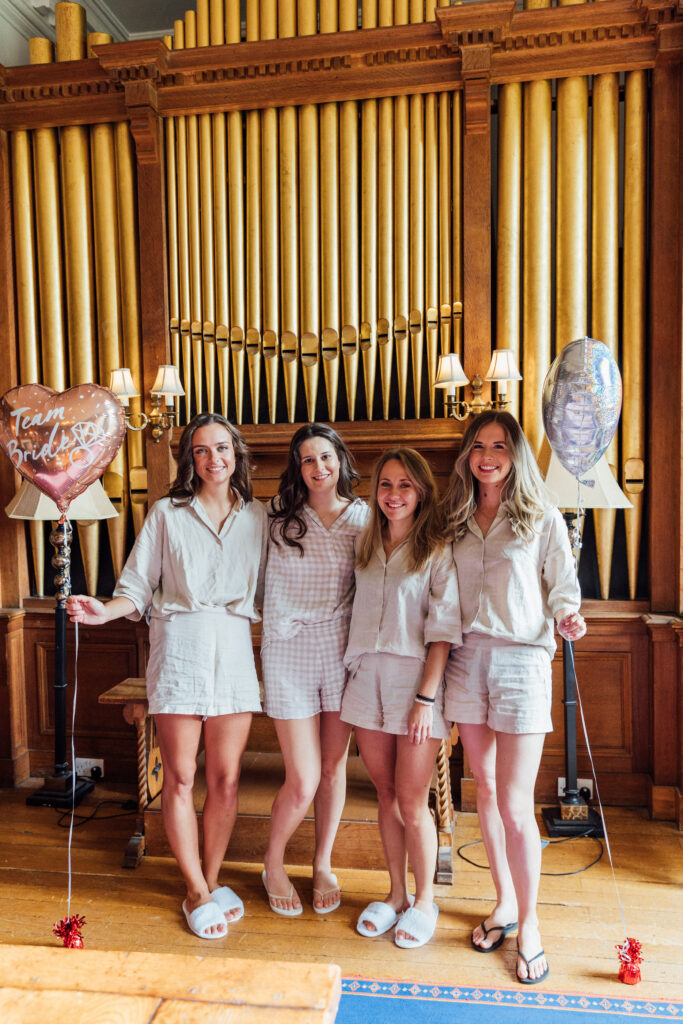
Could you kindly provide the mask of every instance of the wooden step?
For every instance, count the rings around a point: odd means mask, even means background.
[[[248,749],[244,756],[239,791],[238,816],[226,857],[231,861],[261,862],[268,843],[270,812],[273,801],[284,779],[283,759],[279,752]],[[347,798],[335,845],[333,859],[335,867],[382,869],[385,863],[377,821],[377,801],[375,791],[359,756],[350,756],[347,765]],[[146,808],[144,814],[146,852],[148,856],[167,856],[171,852],[166,837],[161,816],[161,796],[157,796]],[[314,821],[312,805],[287,847],[286,862],[293,865],[310,865],[314,847]],[[203,754],[199,756],[194,792],[196,808],[201,835],[201,819],[206,790]],[[259,736],[257,742],[265,746],[267,726],[263,726],[264,736]]]

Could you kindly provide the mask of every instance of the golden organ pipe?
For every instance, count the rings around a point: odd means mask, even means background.
[[[320,175],[321,209],[321,271],[322,351],[329,420],[335,421],[338,387],[339,365],[339,188],[338,110],[336,103],[327,103],[322,105],[320,112],[321,140]],[[334,31],[328,27],[325,31]]]
[[[277,409],[279,349],[279,217],[278,194],[278,113],[273,107],[261,111],[261,155],[262,189],[261,211],[262,229],[263,351],[270,423],[275,423]],[[259,10],[261,39],[268,39],[277,37],[277,21],[276,0],[261,0]]]
[[[260,211],[261,178],[260,157],[260,116],[258,111],[249,111],[245,113],[246,125],[246,161],[245,166],[246,210],[246,325],[245,342],[253,423],[259,422],[261,364],[261,234]],[[246,41],[254,41],[259,39],[259,0],[246,0]]]
[[[121,315],[124,363],[130,370],[139,391],[143,394],[142,364],[138,278],[138,243],[135,213],[136,208],[135,165],[132,136],[127,122],[121,122],[115,126],[116,172],[118,203],[118,224],[120,241]],[[143,437],[141,432],[128,430],[127,435],[127,447],[129,463],[133,468],[143,466],[145,458]],[[142,412],[142,398],[132,398],[131,403],[131,413]],[[176,349],[178,342],[178,332],[175,331]],[[179,365],[176,351],[175,365]]]
[[[190,282],[190,253],[188,211],[187,136],[187,118],[183,115],[176,117],[176,127],[177,215],[178,226],[180,335],[182,351],[183,375],[183,384],[185,392],[185,419],[188,423],[192,415],[192,399],[193,393]],[[174,48],[184,49],[184,22],[178,19],[174,24]]]
[[[164,129],[165,133],[166,157],[165,165],[166,177],[168,260],[169,292],[169,323],[172,357],[173,364],[180,369],[181,363],[181,352],[179,274],[178,200],[177,189],[176,144],[176,123],[174,117],[167,117],[165,121]],[[175,399],[176,416],[179,411],[179,399]],[[128,435],[139,436],[137,431],[128,431]]]
[[[198,118],[200,186],[201,267],[202,303],[201,325],[203,342],[204,372],[206,388],[206,410],[212,412],[214,408],[216,361],[215,275],[214,260],[213,185],[213,169],[212,120],[210,114],[201,114]],[[210,46],[210,19],[209,0],[197,0],[197,47]]]
[[[307,104],[299,108],[299,198],[301,306],[301,358],[304,380],[308,418],[311,422],[316,418],[315,414],[319,375],[319,212],[319,181],[318,114],[316,104]],[[316,8],[315,0],[300,0],[298,7],[298,36],[314,35],[317,29]]]
[[[245,206],[244,200],[242,115],[240,111],[232,111],[227,114],[228,160],[229,253],[230,283],[230,347],[232,355],[232,368],[235,403],[235,417],[238,424],[243,423],[245,333],[246,328],[244,260],[245,248],[244,223]]]
[[[225,113],[219,112],[211,114],[212,156],[212,202],[214,241],[215,299],[215,353],[218,369],[218,381],[221,413],[227,417],[229,410],[229,389],[230,367],[229,335],[228,230],[227,191],[226,132]],[[225,16],[224,0],[210,0],[209,11],[209,36],[211,45],[223,45],[225,41]]]
[[[520,335],[520,267],[521,245],[521,167],[522,145],[522,85],[518,81],[498,87],[498,184],[497,279],[496,347],[512,349],[519,361]],[[509,391],[510,411],[518,417],[518,388],[513,381]]]
[[[452,103],[452,271],[452,313],[453,319],[452,350],[461,355],[462,347],[463,278],[462,253],[463,240],[462,212],[462,91],[453,92]]]
[[[633,506],[625,511],[626,542],[630,598],[635,600],[636,594],[640,540],[643,513],[644,465],[646,446],[645,413],[646,206],[647,84],[645,70],[627,73],[625,87],[624,197],[622,352],[624,383],[622,422],[622,486]]]
[[[440,351],[445,354],[451,351],[451,305],[452,285],[451,256],[453,244],[452,233],[452,184],[451,177],[452,153],[451,94],[443,91],[438,98],[439,135],[438,150],[438,169],[439,191],[438,205],[439,227],[439,254],[438,261],[439,283],[439,309],[441,344]]]
[[[29,133],[23,130],[10,133],[13,203],[13,218],[15,254],[16,303],[18,336],[20,379],[21,383],[39,383],[41,379],[38,344],[35,270],[33,180]]]
[[[210,0],[209,12],[210,32],[210,45],[222,45],[225,41],[224,16],[224,0]]]
[[[410,165],[409,142],[409,101],[407,96],[400,96],[394,99],[394,331],[396,350],[400,417],[405,419],[408,369],[409,255],[409,169]]]
[[[202,257],[200,199],[199,144],[198,118],[197,114],[188,114],[186,118],[188,236],[189,244],[190,312],[190,327],[194,388],[196,399],[196,412],[204,411],[203,384],[202,298]],[[185,19],[185,48],[196,48],[197,43],[196,30],[196,13],[188,9]]]
[[[376,371],[377,349],[376,331],[377,309],[377,222],[378,210],[377,177],[378,170],[377,149],[378,128],[377,113],[377,101],[373,99],[363,102],[361,110],[361,173],[362,177],[361,192],[362,199],[361,214],[361,312],[360,342],[363,364],[367,419],[372,421]],[[363,12],[365,18],[369,18],[364,5]],[[364,21],[363,27],[375,27]]]
[[[393,321],[394,317],[393,284],[393,136],[394,103],[390,97],[378,100],[379,125],[378,144],[378,208],[377,231],[378,301],[377,339],[380,363],[382,398],[382,414],[384,419],[389,419],[393,354]]]
[[[614,358],[618,360],[618,139],[619,103],[617,74],[607,73],[593,77],[592,230],[592,336],[604,342],[610,350]],[[616,511],[612,509],[594,511],[597,556],[602,597],[607,600],[609,593]],[[611,469],[616,477],[618,461],[618,440],[616,434],[605,454]]]
[[[294,423],[296,407],[299,342],[299,305],[298,254],[298,172],[297,149],[297,117],[295,107],[289,106],[279,110],[279,151],[280,155],[279,174],[280,252],[281,294],[281,345],[288,420]],[[296,10],[291,0],[278,6],[278,35],[283,38],[294,36],[296,32]]]
[[[420,418],[420,397],[422,377],[423,349],[423,325],[425,262],[425,231],[424,132],[424,120],[423,99],[421,95],[410,96],[410,132],[409,155],[410,195],[409,204],[410,236],[409,287],[409,327],[411,347],[414,407],[415,418]]]
[[[572,341],[582,338],[587,334],[587,202],[588,90],[586,77],[572,77],[559,80],[557,88],[557,100],[556,269],[556,345],[558,352]]]
[[[359,242],[358,216],[359,210],[358,149],[358,109],[355,101],[346,101],[341,105],[340,120],[340,233],[341,277],[341,347],[344,364],[346,395],[349,420],[355,420],[355,411],[359,362],[358,354],[359,316],[359,268],[358,264]],[[344,30],[343,24],[339,27]]]
[[[378,21],[378,4],[377,0],[362,0],[361,7],[361,28],[373,28],[377,27]]]
[[[210,41],[210,29],[209,0],[196,0],[196,20],[197,46],[200,47],[208,46]]]
[[[239,43],[241,40],[241,19],[240,0],[225,0],[225,23],[226,43]]]
[[[425,133],[425,332],[429,388],[429,416],[435,417],[435,397],[433,385],[436,374],[439,327],[439,275],[438,264],[439,242],[439,220],[438,205],[439,201],[438,174],[439,149],[438,142],[438,101],[435,93],[426,94],[424,101]]]

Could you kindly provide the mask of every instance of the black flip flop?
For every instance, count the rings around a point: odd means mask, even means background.
[[[545,980],[549,973],[549,966],[547,965],[545,970],[538,978],[532,978],[528,977],[524,978],[520,977],[517,971],[515,971],[518,982],[527,985],[535,985]],[[528,970],[531,963],[540,957],[544,955],[544,949],[528,960],[518,947],[517,952],[518,957],[522,959],[526,965]]]
[[[488,947],[483,947],[474,942],[472,935],[471,937],[471,945],[477,952],[484,953],[490,953],[499,948],[507,935],[518,927],[518,922],[513,922],[503,926],[492,926],[487,930],[483,921],[480,926],[484,933],[485,940],[492,931],[500,931],[501,933],[498,939]]]

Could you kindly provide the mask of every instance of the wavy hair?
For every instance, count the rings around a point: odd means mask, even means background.
[[[326,424],[314,422],[304,425],[297,430],[291,439],[287,465],[281,476],[277,495],[272,504],[269,527],[271,540],[275,543],[282,541],[289,546],[298,549],[300,556],[305,554],[301,542],[307,531],[307,525],[303,515],[303,508],[308,499],[308,490],[302,479],[300,450],[303,442],[319,437],[329,442],[336,452],[340,465],[336,491],[339,497],[350,501],[355,499],[354,488],[361,478],[354,468],[353,459],[344,442],[337,432]]]
[[[536,531],[537,523],[552,504],[530,446],[517,420],[508,412],[497,410],[487,410],[476,417],[467,428],[442,503],[446,539],[456,541],[466,533],[468,520],[476,510],[478,484],[470,469],[469,458],[474,444],[482,428],[492,423],[499,423],[504,429],[511,467],[501,492],[501,501],[515,534],[528,541]]]
[[[377,496],[379,482],[383,468],[391,460],[398,460],[418,492],[418,502],[413,526],[410,535],[412,571],[421,570],[434,552],[443,546],[443,526],[438,498],[438,489],[430,466],[421,454],[412,448],[398,446],[387,450],[382,454],[373,467],[370,496],[370,518],[358,541],[357,565],[361,568],[367,567],[377,546],[381,543],[388,526],[387,518],[380,508]]]
[[[214,424],[222,425],[231,436],[235,455],[235,468],[230,481],[231,488],[241,496],[246,503],[253,499],[253,489],[251,480],[248,449],[242,435],[225,417],[216,413],[200,413],[193,418],[184,429],[180,439],[179,446],[176,478],[170,487],[167,496],[170,497],[174,506],[187,506],[201,489],[201,482],[195,471],[193,452],[193,441],[195,432],[200,428]]]

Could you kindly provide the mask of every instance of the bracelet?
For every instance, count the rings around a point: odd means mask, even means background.
[[[435,702],[435,698],[431,698],[419,693],[414,697],[414,702],[418,703],[431,708]]]

